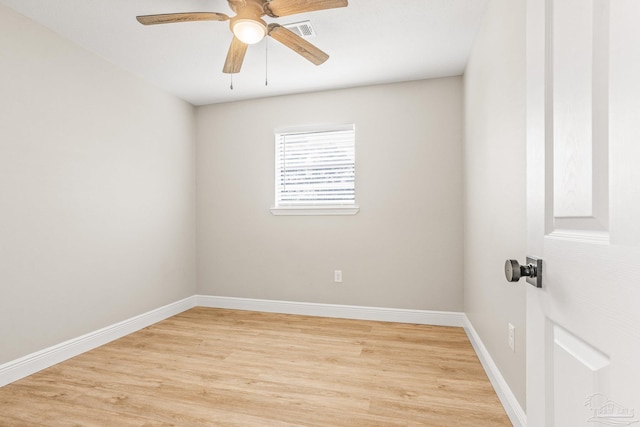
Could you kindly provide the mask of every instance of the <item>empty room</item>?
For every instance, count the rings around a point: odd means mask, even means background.
[[[0,426],[483,426],[556,427],[630,425],[640,423],[640,221],[640,3],[634,0],[409,0],[405,1],[359,0],[0,0]]]

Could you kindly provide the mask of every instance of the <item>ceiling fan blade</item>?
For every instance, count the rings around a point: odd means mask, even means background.
[[[171,23],[197,21],[225,21],[229,19],[227,15],[222,13],[208,12],[194,12],[190,13],[178,13],[162,14],[138,16],[136,18],[142,25],[150,25]]]
[[[286,16],[301,13],[349,6],[348,5],[348,0],[272,0],[265,3],[265,9],[270,16],[275,17]]]
[[[246,51],[247,51],[248,45],[242,42],[234,36],[229,49],[225,63],[222,72],[232,74],[240,72]]]
[[[329,55],[291,31],[277,24],[269,24],[269,36],[280,42],[316,65],[319,65],[325,62],[329,57]]]

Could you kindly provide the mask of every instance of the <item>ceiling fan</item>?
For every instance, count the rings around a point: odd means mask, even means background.
[[[261,17],[265,15],[274,18],[307,12],[343,7],[348,6],[348,0],[227,0],[231,9],[237,14],[233,18],[223,13],[207,12],[175,13],[139,16],[135,17],[142,25],[149,25],[196,21],[230,21],[230,28],[234,35],[223,68],[223,72],[232,74],[240,71],[248,45],[257,43],[266,36],[272,37],[316,65],[324,63],[329,57],[326,53],[288,29],[276,23],[267,24]]]

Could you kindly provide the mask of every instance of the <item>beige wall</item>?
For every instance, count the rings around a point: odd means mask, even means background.
[[[209,295],[383,307],[462,311],[462,86],[461,77],[280,97],[202,107],[197,110],[198,134],[198,293]],[[273,216],[269,210],[274,198],[274,127],[321,124],[319,123],[356,123],[356,197],[361,209],[356,216]],[[336,268],[343,271],[343,284],[333,284],[333,272]]]
[[[526,227],[525,88],[525,0],[492,0],[486,13],[483,25],[477,37],[464,77],[465,105],[465,141],[464,145],[465,195],[465,263],[464,310],[520,404],[525,408],[525,331],[525,283],[511,284],[505,281],[503,266],[506,259],[515,257],[524,262],[526,246]],[[508,322],[516,326],[516,353],[512,352],[508,345]]]
[[[145,312],[195,293],[195,120],[193,107],[152,87],[0,5],[0,247],[0,364]]]

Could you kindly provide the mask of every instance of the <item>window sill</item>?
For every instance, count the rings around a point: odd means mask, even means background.
[[[292,216],[293,215],[301,216],[306,215],[356,215],[359,211],[359,206],[355,205],[344,206],[336,205],[331,206],[318,206],[308,207],[298,206],[272,207],[270,210],[272,214],[277,216],[286,215]]]

